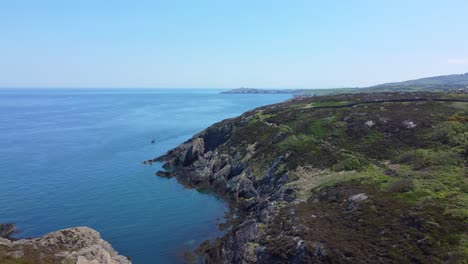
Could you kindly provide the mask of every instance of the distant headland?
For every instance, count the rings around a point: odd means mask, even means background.
[[[243,87],[221,92],[224,94],[291,94],[295,96],[312,96],[329,95],[345,93],[358,93],[381,92],[444,92],[462,90],[468,89],[468,73],[463,74],[456,74],[422,78],[400,82],[386,83],[368,87],[333,88],[317,89],[272,89],[250,88]]]

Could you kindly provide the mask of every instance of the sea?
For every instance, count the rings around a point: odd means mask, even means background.
[[[69,227],[88,226],[97,230],[120,254],[130,257],[134,264],[173,263],[183,263],[183,253],[192,250],[201,242],[221,235],[218,225],[223,222],[227,207],[223,201],[211,194],[185,188],[174,179],[155,177],[155,172],[161,169],[161,164],[143,165],[142,161],[156,157],[187,140],[194,134],[221,120],[237,116],[248,110],[288,99],[291,95],[277,94],[247,95],[243,94],[222,94],[220,89],[54,89],[0,89],[0,223],[15,223],[20,232],[15,236],[20,238],[41,236],[49,232]]]

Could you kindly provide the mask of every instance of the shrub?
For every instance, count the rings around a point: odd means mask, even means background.
[[[458,165],[461,161],[459,154],[452,151],[437,150],[421,149],[414,150],[408,151],[400,155],[397,160],[399,163],[403,163],[412,165],[413,169],[417,170],[432,166],[437,166],[450,165],[454,166]]]
[[[343,171],[358,170],[364,167],[366,167],[370,164],[366,160],[357,158],[357,157],[349,155],[350,156],[345,156],[344,158],[339,160],[337,164],[336,164],[331,168],[336,171]]]
[[[412,180],[410,179],[401,179],[392,183],[388,186],[388,190],[391,192],[397,192],[402,193],[410,191],[414,188],[414,184]]]
[[[468,123],[464,123],[452,121],[442,123],[436,127],[431,135],[432,140],[438,141],[444,144],[447,144],[453,146],[457,146],[464,145],[468,144]]]

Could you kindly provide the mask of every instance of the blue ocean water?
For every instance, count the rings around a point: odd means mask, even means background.
[[[226,207],[222,201],[213,196],[184,188],[174,180],[156,177],[154,173],[160,169],[161,164],[142,165],[141,161],[158,156],[188,139],[195,133],[220,120],[238,115],[247,110],[287,99],[289,95],[219,95],[219,90],[155,89],[1,89],[0,96],[0,222],[15,222],[21,231],[20,237],[40,236],[51,231],[74,226],[89,226],[97,230],[119,253],[131,257],[134,264],[159,263],[179,263],[184,250],[192,248],[202,241],[219,235],[217,223],[222,222]]]

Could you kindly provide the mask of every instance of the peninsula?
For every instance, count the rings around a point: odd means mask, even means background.
[[[376,263],[423,263],[462,262],[468,259],[465,245],[468,192],[466,177],[466,163],[468,155],[468,94],[462,91],[456,93],[407,92],[389,93],[359,93],[295,98],[282,103],[261,107],[234,118],[216,123],[166,154],[151,161],[163,161],[166,171],[157,172],[160,176],[173,177],[189,188],[208,188],[224,198],[231,206],[231,216],[224,236],[213,242],[208,241],[199,246],[197,253],[205,258],[206,263]]]

